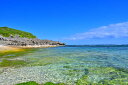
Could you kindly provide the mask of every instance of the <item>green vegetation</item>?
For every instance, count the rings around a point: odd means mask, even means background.
[[[15,85],[67,85],[63,83],[58,83],[56,84],[51,82],[47,82],[44,84],[39,84],[34,81],[28,81],[30,82],[26,82],[17,84]]]
[[[30,82],[19,83],[21,84],[15,84],[18,85],[39,85],[39,84],[33,81],[28,81]]]
[[[0,52],[0,67],[16,67],[25,66],[29,63],[23,60],[19,60],[15,58],[21,57],[27,54],[35,51],[37,49],[23,49],[23,50],[16,52],[12,51],[6,52]]]
[[[35,38],[37,37],[32,34],[31,33],[18,30],[6,27],[0,27],[0,35],[5,36],[3,37],[8,37],[12,35],[14,36],[17,35],[21,37],[31,38]]]
[[[69,66],[63,66],[63,68],[66,68],[69,69],[73,67]]]
[[[12,51],[8,51],[6,52],[0,52],[0,58],[11,58],[18,57],[22,55],[24,55],[24,53],[25,51],[16,52]]]
[[[63,83],[58,83],[56,84],[51,82],[47,82],[47,83],[41,85],[67,85]]]
[[[0,52],[0,59],[3,58],[8,58],[6,59],[10,58],[13,58],[25,55],[26,54],[30,53],[36,50],[37,49],[22,49],[19,51],[12,51]]]
[[[27,64],[25,61],[21,60],[11,60],[3,59],[1,63],[0,61],[0,67],[10,67],[19,66],[17,67],[22,66]]]

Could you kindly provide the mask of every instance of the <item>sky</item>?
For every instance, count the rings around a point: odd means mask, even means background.
[[[60,41],[70,45],[76,45],[97,44],[128,44],[128,0],[0,0],[0,27],[6,26],[8,27],[33,33],[35,35],[40,39],[46,39]]]

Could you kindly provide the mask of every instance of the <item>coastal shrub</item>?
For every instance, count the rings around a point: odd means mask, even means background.
[[[1,63],[0,61],[0,66],[3,67],[9,67],[22,66],[27,64],[25,61],[21,60],[11,60],[3,59]]]
[[[6,27],[0,27],[0,35],[2,35],[4,37],[8,37],[12,35],[14,36],[17,35],[21,37],[31,38],[35,38],[37,37],[32,34],[31,33],[18,30]]]

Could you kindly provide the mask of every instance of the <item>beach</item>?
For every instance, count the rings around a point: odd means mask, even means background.
[[[0,52],[4,52],[11,51],[21,51],[23,49],[20,48],[7,46],[0,45]]]
[[[14,51],[22,51],[23,49],[34,48],[44,48],[53,47],[57,47],[59,45],[34,45],[20,46],[8,46],[0,45],[0,52]],[[60,44],[59,46],[61,46]]]

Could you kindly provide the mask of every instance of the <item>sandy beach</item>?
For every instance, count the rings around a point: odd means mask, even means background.
[[[0,45],[0,52],[4,52],[11,51],[21,51],[23,49],[19,48],[13,47]]]
[[[0,52],[14,51],[21,51],[25,48],[44,48],[53,47],[57,47],[57,45],[34,45],[30,46],[32,45],[24,46],[6,46],[0,45]]]

